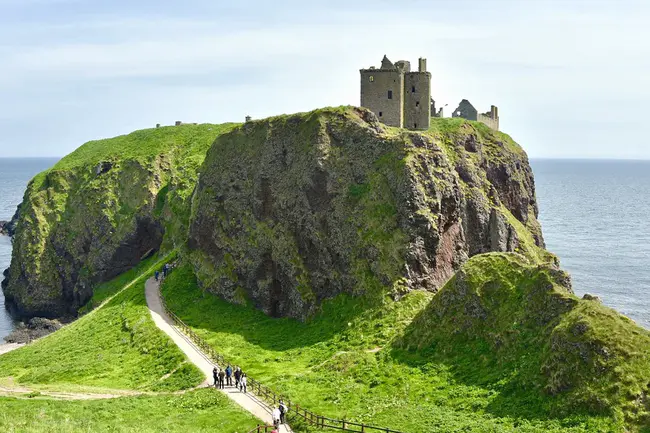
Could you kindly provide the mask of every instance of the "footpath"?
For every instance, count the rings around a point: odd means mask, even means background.
[[[210,384],[212,379],[212,371],[215,365],[187,336],[174,326],[173,321],[165,311],[160,297],[159,284],[153,277],[145,282],[145,292],[147,304],[154,322],[156,326],[168,335],[193,364],[197,366],[204,374],[206,378],[206,386]],[[243,393],[234,387],[227,387],[220,391],[244,409],[268,425],[272,424],[272,408],[250,393]],[[279,433],[293,433],[288,425],[284,424],[279,429]],[[224,369],[225,366],[218,366]]]

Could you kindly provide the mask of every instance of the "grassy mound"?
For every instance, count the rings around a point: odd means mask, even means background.
[[[103,286],[98,292],[93,304],[98,305],[101,298],[110,298],[106,304],[58,331],[29,345],[0,357],[0,379],[11,377],[19,383],[71,388],[75,385],[119,389],[166,391],[185,389],[202,383],[203,375],[194,365],[187,363],[183,354],[168,337],[158,330],[152,320],[144,297],[144,282],[167,258],[159,262],[150,261],[142,265],[137,276],[131,273]],[[127,285],[124,278],[133,278]]]
[[[644,425],[642,404],[637,406],[637,414],[625,404],[643,400],[643,391],[632,397],[629,393],[643,386],[642,373],[648,370],[649,357],[641,348],[650,348],[645,332],[602,305],[577,299],[558,284],[565,275],[546,267],[534,267],[515,255],[478,255],[437,295],[413,291],[397,303],[384,296],[354,298],[343,295],[324,303],[321,313],[305,323],[287,319],[272,319],[251,307],[230,304],[199,289],[190,267],[180,267],[164,282],[163,293],[170,307],[218,350],[257,379],[290,396],[296,402],[322,414],[408,431],[612,432]],[[577,320],[606,320],[594,329],[607,329],[609,319],[619,322],[617,335],[608,336],[610,348],[638,345],[636,354],[612,358],[606,384],[629,382],[629,386],[603,384],[601,388],[618,388],[616,400],[596,387],[601,374],[597,345],[592,338],[584,338],[579,346],[560,337],[567,325]],[[485,306],[473,299],[473,289],[458,293],[450,288],[463,278],[459,275],[474,275],[476,284],[482,281]],[[607,408],[586,407],[581,397],[590,393],[607,403]],[[581,363],[570,357],[581,356],[579,347],[591,347],[589,362]],[[544,387],[563,378],[572,380],[561,390]],[[639,339],[615,343],[626,333]],[[437,314],[437,305],[447,305],[444,315]],[[584,367],[583,371],[574,376],[562,374]],[[481,312],[493,307],[492,315]]]
[[[211,432],[246,433],[260,422],[246,412],[234,405],[226,396],[211,389],[203,389],[180,395],[173,395],[142,397],[128,397],[106,400],[72,401],[48,400],[37,397],[29,400],[22,399],[0,398],[0,431],[7,433],[67,433],[92,432],[157,433],[161,432],[172,433],[206,433]]]
[[[557,417],[578,413],[606,416],[633,426],[650,425],[650,380],[650,332],[637,326],[629,319],[604,306],[600,302],[575,298],[568,286],[568,276],[563,272],[544,266],[532,266],[516,255],[488,254],[471,259],[461,270],[414,320],[396,346],[414,352],[413,359],[422,362],[437,360],[450,363],[457,379],[469,384],[487,386],[501,393],[490,405],[494,413],[533,417],[542,414]]]

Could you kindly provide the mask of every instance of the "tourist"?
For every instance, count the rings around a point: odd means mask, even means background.
[[[235,387],[239,389],[240,385],[241,370],[240,368],[236,366],[235,369],[234,373],[235,381]]]
[[[159,271],[156,270],[154,275],[155,277],[155,281],[158,281],[159,279]]]
[[[247,391],[247,379],[246,374],[242,372],[241,374],[240,383],[241,387],[240,390],[244,393],[248,392]]]
[[[213,368],[213,372],[214,386],[217,387],[219,379],[219,371],[217,367],[216,366]]]
[[[219,387],[220,389],[224,389],[224,381],[225,373],[223,369],[222,368],[219,372]]]
[[[280,405],[279,406],[281,423],[286,423],[286,413],[288,412],[288,408],[287,407],[282,400],[279,401]]]
[[[276,407],[276,408],[273,409],[272,414],[273,423],[276,428],[279,428],[279,425],[281,421],[281,414],[280,409]]]
[[[226,369],[226,372],[227,386],[232,386],[232,368],[229,364]]]
[[[168,264],[164,264],[162,270],[163,277],[164,279],[167,275],[168,268]]]

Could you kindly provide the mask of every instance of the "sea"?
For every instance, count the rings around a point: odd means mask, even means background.
[[[0,158],[0,220],[9,221],[14,214],[17,206],[21,201],[28,182],[36,174],[52,166],[57,162],[59,158]],[[13,330],[15,324],[4,308],[4,296],[0,290],[0,344],[4,343],[3,338]],[[9,237],[0,235],[0,273],[10,266],[12,245]]]
[[[531,163],[535,176],[537,196],[540,210],[539,216],[547,248],[559,256],[562,267],[571,273],[574,292],[580,296],[586,293],[600,296],[604,303],[631,318],[644,327],[650,328],[650,161],[560,160],[532,159]],[[52,166],[58,159],[0,159],[0,220],[9,220],[21,199],[28,181],[37,173]],[[4,298],[0,292],[0,340],[10,332],[15,324],[4,310]],[[11,255],[11,243],[9,238],[0,236],[0,271],[9,266]]]

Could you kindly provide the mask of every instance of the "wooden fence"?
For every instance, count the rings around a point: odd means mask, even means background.
[[[247,389],[259,398],[274,407],[281,401],[288,407],[288,414],[292,414],[302,419],[313,426],[357,433],[403,433],[392,429],[343,420],[329,418],[321,415],[316,414],[292,402],[287,396],[277,393],[263,384],[247,375]],[[234,364],[227,362],[223,356],[215,351],[208,343],[199,336],[174,313],[169,309],[161,292],[160,297],[163,308],[179,329],[190,338],[193,343],[202,350],[205,355],[210,358],[212,362],[221,367]],[[258,426],[249,433],[266,431],[267,427],[272,430],[272,426]]]

